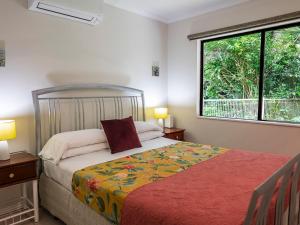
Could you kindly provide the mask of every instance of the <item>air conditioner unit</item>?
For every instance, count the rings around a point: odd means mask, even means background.
[[[31,10],[47,14],[77,21],[92,25],[97,25],[102,19],[102,14],[103,0],[28,0],[28,6],[29,10]]]

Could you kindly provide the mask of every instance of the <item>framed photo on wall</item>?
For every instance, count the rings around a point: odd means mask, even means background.
[[[4,41],[1,41],[0,39],[0,67],[4,67],[5,65],[5,46]]]

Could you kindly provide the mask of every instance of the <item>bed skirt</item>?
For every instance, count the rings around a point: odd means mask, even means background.
[[[41,204],[41,206],[48,210],[52,215],[58,218],[68,225],[114,225],[103,217],[85,205],[75,198],[71,192],[64,187],[45,175],[46,174],[42,174],[40,178],[39,185],[39,189]]]

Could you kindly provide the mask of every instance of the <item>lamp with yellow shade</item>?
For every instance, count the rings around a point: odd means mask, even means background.
[[[16,137],[16,130],[15,121],[13,120],[0,120],[0,160],[6,160],[10,159],[10,155],[8,149],[8,145],[7,140],[15,139]]]
[[[165,120],[168,116],[168,109],[166,108],[155,108],[154,112],[154,116],[155,118],[160,120],[160,118],[163,122],[163,130],[165,126]]]

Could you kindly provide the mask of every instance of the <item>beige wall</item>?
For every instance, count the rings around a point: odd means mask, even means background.
[[[90,83],[94,82],[124,85],[145,90],[146,105],[150,107],[163,105],[167,104],[167,25],[112,7],[105,5],[104,10],[104,21],[95,27],[34,12],[27,10],[27,0],[1,0],[0,7],[0,40],[5,40],[6,52],[6,67],[0,69],[0,80],[1,84],[0,93],[1,98],[0,105],[0,119],[9,118],[17,120],[17,139],[9,142],[10,151],[27,150],[34,153],[33,106],[31,96],[32,90],[63,84],[78,83]],[[152,62],[160,62],[161,72],[161,77],[152,77]]]
[[[196,110],[197,76],[197,46],[196,41],[187,41],[187,35],[189,34],[228,26],[274,16],[300,10],[300,0],[253,0],[248,2],[232,7],[169,25],[168,38],[168,102],[171,113],[175,115],[177,126],[187,129],[187,139],[195,142],[206,143],[235,148],[239,148],[257,151],[266,151],[279,153],[294,154],[300,152],[300,128],[246,123],[244,122],[235,122],[201,119],[197,118]]]

